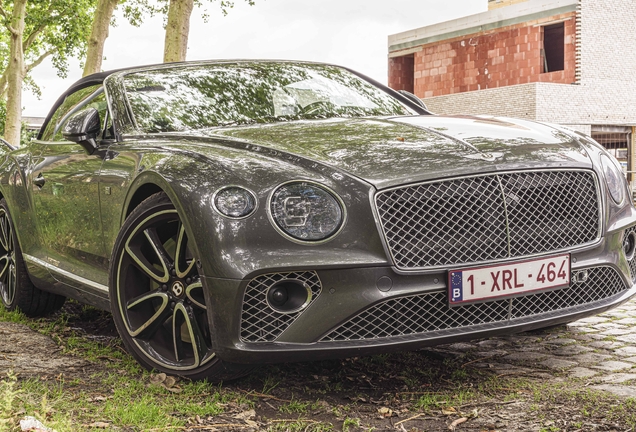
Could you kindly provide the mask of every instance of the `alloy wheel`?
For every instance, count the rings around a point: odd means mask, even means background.
[[[151,213],[134,225],[124,240],[119,252],[119,259],[115,284],[117,304],[128,337],[151,363],[162,368],[177,371],[186,371],[201,368],[216,358],[211,348],[211,338],[206,303],[196,261],[188,246],[188,237],[175,209],[164,209]]]
[[[5,305],[10,305],[14,303],[16,292],[16,277],[15,250],[13,236],[13,231],[11,222],[5,209],[0,208],[0,294]]]

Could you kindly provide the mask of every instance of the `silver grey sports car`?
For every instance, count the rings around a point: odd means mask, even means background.
[[[245,374],[252,364],[369,354],[533,329],[567,322],[617,306],[636,293],[636,213],[620,166],[591,138],[559,127],[519,120],[485,117],[443,117],[431,115],[413,95],[396,92],[351,70],[326,64],[262,61],[224,61],[157,65],[96,74],[76,82],[54,105],[36,140],[16,150],[4,143],[0,157],[0,291],[4,306],[34,316],[52,312],[68,297],[111,311],[126,349],[145,367],[193,378],[227,379]]]

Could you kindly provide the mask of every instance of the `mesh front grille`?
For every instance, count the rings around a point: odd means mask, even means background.
[[[245,342],[270,342],[276,340],[280,335],[306,308],[294,313],[283,314],[270,308],[266,299],[266,295],[269,288],[284,280],[295,280],[305,284],[311,289],[312,298],[308,306],[315,301],[321,292],[321,284],[317,274],[313,271],[303,272],[277,273],[258,276],[250,281],[245,291],[241,319],[240,339]]]
[[[421,269],[439,266],[453,265],[524,256],[560,250],[593,242],[599,237],[599,206],[594,173],[585,171],[536,171],[464,178],[411,186],[378,193],[376,203],[387,242],[396,266],[402,269]]]
[[[567,288],[509,299],[505,299],[479,304],[470,304],[449,308],[446,292],[436,292],[397,298],[386,300],[362,312],[323,337],[321,341],[341,341],[373,339],[416,334],[481,324],[499,322],[563,309],[574,306],[582,305],[608,298],[623,291],[628,288],[615,270],[609,267],[597,267],[588,270],[587,282],[574,284]]]

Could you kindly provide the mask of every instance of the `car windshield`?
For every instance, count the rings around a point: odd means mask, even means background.
[[[403,115],[414,113],[384,91],[346,70],[334,66],[263,62],[259,63],[243,63],[198,65],[137,72],[126,75],[124,81],[127,97],[139,130],[146,133],[184,131],[223,126],[322,118]]]

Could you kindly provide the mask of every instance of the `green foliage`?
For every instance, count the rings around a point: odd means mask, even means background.
[[[351,427],[352,428],[359,428],[361,424],[359,418],[348,418],[348,417],[343,421],[342,430],[344,432],[349,432]]]
[[[7,374],[7,378],[0,381],[0,430],[9,429],[12,424],[15,423],[16,399],[20,392],[17,388],[17,377],[11,370]]]
[[[151,15],[155,13],[155,9],[148,0],[122,0],[121,5],[122,11],[124,16],[128,21],[132,25],[138,27],[142,24],[144,15],[149,14]]]
[[[0,98],[0,136],[4,136],[5,127],[6,115],[6,100]],[[0,58],[2,58],[1,55]]]
[[[20,145],[27,143],[33,139],[37,136],[37,131],[28,130],[25,123],[22,124],[21,132]],[[0,98],[0,137],[4,136],[6,119],[6,100]]]
[[[96,0],[27,0],[24,21],[25,26],[22,38],[24,53],[24,87],[39,97],[41,92],[36,82],[32,79],[30,72],[46,59],[50,58],[59,76],[66,77],[68,70],[70,58],[82,58],[86,50],[86,44],[90,31]],[[0,21],[4,25],[0,25],[0,98],[3,102],[0,108],[0,131],[4,136],[4,127],[6,115],[5,103],[6,95],[7,72],[10,46],[10,33],[7,27],[8,23],[6,19]],[[14,0],[0,2],[6,14],[10,16],[13,10]]]
[[[91,27],[95,4],[95,0],[55,0],[53,1],[29,1],[27,5],[27,14],[25,20],[26,29],[25,36],[39,34],[29,48],[27,53],[32,59],[40,56],[47,52],[51,52],[53,64],[61,77],[65,77],[68,69],[68,58],[73,57],[80,57],[84,55],[86,47],[86,43]]]
[[[288,414],[302,414],[306,413],[308,408],[309,404],[308,402],[302,402],[293,398],[286,404],[282,405],[279,409],[280,412]]]
[[[206,3],[218,3],[218,4],[222,13],[225,17],[234,6],[234,0],[194,0],[194,6],[200,8],[204,8],[201,15],[206,23],[209,17],[209,13],[205,6]],[[171,0],[157,0],[156,5],[147,10],[150,10],[152,14],[161,14],[167,17],[170,3]],[[255,0],[245,0],[251,7],[255,4]]]

